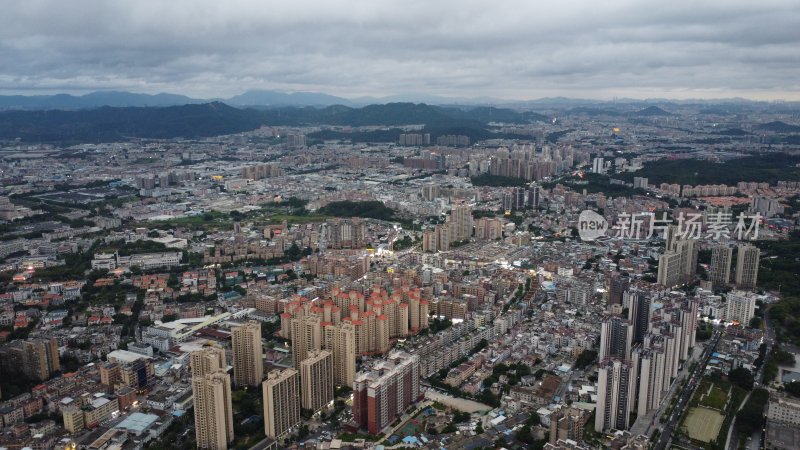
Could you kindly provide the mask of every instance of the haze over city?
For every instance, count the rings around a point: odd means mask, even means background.
[[[556,96],[610,100],[615,97],[643,98],[700,99],[740,97],[759,100],[800,100],[798,76],[800,56],[800,5],[795,1],[694,1],[646,2],[628,0],[560,2],[486,1],[314,1],[292,2],[231,1],[111,2],[80,0],[68,2],[35,0],[5,3],[0,21],[0,94],[83,93],[100,90],[121,90],[146,93],[170,92],[201,98],[225,98],[252,89],[320,92],[349,98],[420,94],[460,98],[523,100]]]

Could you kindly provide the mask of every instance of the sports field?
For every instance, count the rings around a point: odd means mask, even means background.
[[[689,411],[683,423],[683,427],[686,431],[691,439],[707,443],[716,439],[722,424],[724,420],[724,416],[715,410],[703,407],[692,407]]]
[[[725,409],[728,397],[727,389],[725,390],[716,385],[712,385],[711,389],[707,394],[703,396],[700,402],[700,405],[706,407],[719,410],[721,411]]]

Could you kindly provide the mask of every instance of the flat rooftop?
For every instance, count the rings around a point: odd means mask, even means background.
[[[147,414],[136,412],[134,412],[121,422],[115,426],[116,429],[123,429],[139,434],[148,428],[159,419],[159,416],[152,414]]]

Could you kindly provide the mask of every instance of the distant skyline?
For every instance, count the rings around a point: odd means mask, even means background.
[[[461,98],[489,97],[505,100],[528,100],[554,96],[603,100],[615,98],[719,99],[737,97],[758,100],[800,101],[800,3],[795,0],[750,2],[731,0],[646,2],[632,0],[555,2],[505,1],[315,1],[291,2],[180,0],[170,2],[77,0],[67,2],[30,0],[5,4],[0,23],[0,95],[69,93],[78,95],[99,90],[120,90],[152,94],[167,92],[198,98],[227,98],[249,90],[263,90],[319,92],[351,99],[416,94]]]

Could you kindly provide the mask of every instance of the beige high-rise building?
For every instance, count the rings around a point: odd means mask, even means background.
[[[266,380],[262,383],[263,389],[265,435],[273,440],[282,436],[292,427],[300,422],[300,404],[299,375],[297,370],[293,369],[275,370],[269,372]]]
[[[469,204],[459,203],[452,206],[449,218],[451,230],[450,242],[460,241],[472,238],[473,226],[472,208]]]
[[[494,240],[502,238],[503,226],[503,222],[498,218],[487,218],[483,217],[475,220],[475,238],[482,240]]]
[[[56,372],[60,370],[60,360],[57,341],[54,339],[35,339],[33,340],[27,340],[22,342],[22,358],[23,372],[30,378],[40,381],[46,381]]]
[[[750,244],[740,244],[738,247],[735,279],[736,287],[740,289],[754,289],[756,286],[759,264],[760,250],[756,247]]]
[[[725,313],[725,320],[730,321],[736,321],[746,327],[754,316],[755,308],[757,297],[753,292],[749,292],[734,290],[727,294]]]
[[[330,326],[325,328],[326,338],[326,343],[325,348],[331,352],[333,356],[333,360],[334,380],[336,384],[344,386],[351,387],[355,378],[356,370],[356,348],[355,327],[352,323],[346,322],[336,326]]]
[[[696,240],[687,239],[685,240],[678,240],[675,245],[676,247],[676,252],[680,254],[681,262],[680,261],[681,269],[681,282],[687,283],[691,282],[696,272],[698,253],[697,248],[695,244]]]
[[[317,411],[333,400],[334,394],[334,376],[333,357],[332,353],[326,350],[316,351],[310,351],[307,358],[300,362],[301,393],[302,397],[301,405],[304,410]]]
[[[322,349],[323,340],[322,335],[321,318],[318,316],[305,315],[297,318],[293,318],[291,322],[291,339],[292,359],[293,367],[299,368],[301,361],[307,358],[309,352]]]
[[[261,326],[259,322],[255,321],[250,321],[242,325],[233,327],[232,332],[233,365],[235,386],[239,387],[244,386],[257,386],[263,380],[263,350],[261,336]]]
[[[204,376],[204,375],[221,370],[227,372],[227,366],[225,358],[225,352],[224,348],[212,345],[208,345],[197,351],[193,351],[190,356],[192,377]]]
[[[440,224],[431,229],[427,230],[423,232],[423,252],[449,251],[450,247],[452,232],[452,224]]]
[[[192,377],[193,396],[197,447],[201,449],[226,450],[234,437],[230,376],[222,370],[218,370],[199,376]]]
[[[732,255],[732,249],[727,245],[722,244],[712,247],[711,265],[709,271],[709,279],[715,289],[727,285],[730,280],[730,276]]]
[[[657,283],[665,287],[670,288],[679,284],[681,280],[682,267],[681,263],[682,261],[681,254],[676,252],[669,251],[659,256],[659,265],[658,270]]]

